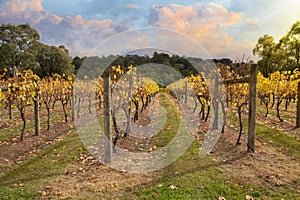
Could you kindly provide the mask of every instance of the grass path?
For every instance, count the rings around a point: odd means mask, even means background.
[[[255,198],[274,199],[278,199],[283,198],[292,199],[295,197],[293,192],[288,189],[285,190],[285,194],[280,193],[273,188],[268,188],[260,185],[242,184],[233,181],[223,173],[221,163],[214,160],[209,155],[205,158],[198,158],[198,152],[199,144],[195,141],[183,156],[171,165],[159,171],[160,175],[158,184],[150,187],[144,188],[135,192],[137,199],[217,199],[222,196],[228,199],[245,199],[247,194]],[[172,112],[175,117],[170,120],[170,123],[178,121],[179,115],[175,106],[170,103],[170,99],[162,102],[164,102],[168,108],[168,113]],[[161,94],[162,99],[170,98]],[[169,137],[173,137],[171,133]],[[236,172],[240,174],[244,172]],[[165,135],[165,132],[160,133]],[[162,137],[159,134],[158,137]]]
[[[0,175],[0,199],[33,199],[38,196],[38,191],[43,187],[50,183],[52,179],[61,174],[62,174],[70,162],[78,157],[78,155],[82,149],[80,140],[77,134],[72,134],[67,136],[57,143],[52,145],[46,149],[42,151],[36,156],[29,159],[17,165],[5,172]]]
[[[284,151],[288,153],[290,155],[298,159],[300,159],[300,142],[299,138],[293,135],[291,135],[275,128],[272,128],[264,124],[258,120],[257,123],[257,139],[261,141],[263,143],[268,144],[272,146],[277,148],[280,151]],[[235,126],[236,127],[238,127],[238,120],[237,116],[233,113],[228,113],[227,115],[229,123]],[[248,122],[246,117],[243,117],[243,124],[245,133],[247,133]]]

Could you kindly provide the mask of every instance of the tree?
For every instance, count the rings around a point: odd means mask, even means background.
[[[291,28],[286,35],[284,35],[281,39],[278,44],[278,48],[282,49],[283,53],[284,53],[285,63],[285,70],[289,70],[293,71],[295,69],[300,67],[300,21],[297,21],[297,22],[293,24]]]
[[[152,63],[158,63],[162,64],[163,62],[163,60],[159,53],[158,53],[155,51],[151,60]]]
[[[0,27],[0,72],[5,68],[12,68],[16,67],[19,69],[23,69],[22,66],[28,67],[29,65],[33,64],[32,61],[34,61],[34,47],[37,43],[40,38],[39,33],[35,29],[31,28],[29,24],[22,24],[17,26],[10,24],[2,24]]]
[[[71,75],[74,70],[74,66],[70,63],[72,63],[72,58],[67,55],[65,50],[61,48],[58,47],[45,45],[40,43],[38,48],[37,59],[38,64],[40,68],[40,70],[39,75],[43,77],[47,76],[47,77],[52,75],[53,74],[58,74],[63,75],[63,74],[67,75]]]
[[[258,39],[258,42],[253,50],[253,54],[258,56],[261,59],[258,61],[259,69],[265,77],[268,77],[268,75],[276,70],[273,64],[274,57],[274,53],[276,49],[276,44],[273,37],[269,35],[264,35]]]
[[[77,73],[80,68],[86,57],[81,58],[77,56],[73,58],[72,64],[74,65],[75,69],[75,74],[77,74]]]
[[[290,30],[281,38],[277,44],[274,42],[274,38],[269,35],[265,35],[259,38],[256,46],[253,50],[253,54],[259,56],[260,60],[258,61],[259,69],[265,77],[268,77],[270,73],[272,73],[278,70],[283,71],[294,71],[295,69],[299,69],[300,65],[300,21],[293,24]]]

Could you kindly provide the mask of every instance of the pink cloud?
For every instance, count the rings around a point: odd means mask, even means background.
[[[243,14],[241,13],[228,11],[224,6],[213,3],[199,3],[192,6],[186,6],[174,4],[166,5],[153,5],[149,22],[152,26],[166,28],[174,30],[187,35],[198,42],[208,51],[211,56],[215,57],[227,55],[235,57],[240,55],[233,53],[240,51],[245,52],[249,52],[248,50],[253,48],[254,44],[248,41],[249,42],[236,43],[234,37],[229,34],[226,29],[241,22],[243,18]],[[243,51],[243,49],[247,49],[247,51]]]
[[[128,4],[124,5],[124,8],[132,9],[136,9],[140,7],[139,5],[131,4]]]
[[[38,30],[41,36],[41,41],[53,45],[59,45],[64,44],[70,51],[71,55],[75,56],[76,55],[83,56],[93,49],[96,45],[112,35],[117,33],[126,29],[126,27],[119,25],[108,19],[102,20],[89,20],[84,18],[80,15],[74,16],[61,17],[44,9],[41,3],[43,0],[30,0],[26,1],[22,0],[9,0],[0,6],[0,21],[3,23],[14,23],[12,24],[30,23],[32,27]]]
[[[259,26],[258,25],[255,21],[256,20],[252,19],[249,18],[248,20],[247,18],[244,26],[243,29],[248,32],[255,31],[257,30]]]
[[[42,5],[42,0],[8,0],[0,6],[0,21],[3,23],[11,23],[15,24],[28,23],[38,30],[41,36],[41,41],[53,45],[58,45],[63,44],[69,49],[72,56],[78,55],[81,56],[87,55],[95,46],[113,35],[128,29],[126,25],[116,23],[110,19],[96,20],[86,19],[80,15],[74,16],[62,17],[45,10]],[[148,24],[153,27],[160,27],[175,30],[192,38],[203,46],[209,53],[213,57],[220,57],[224,56],[239,57],[246,52],[252,52],[254,44],[246,40],[239,43],[236,42],[234,37],[228,33],[226,29],[241,22],[244,17],[242,13],[228,11],[224,6],[213,3],[200,3],[190,6],[186,6],[174,4],[164,5],[153,5],[150,10],[150,15],[147,16]],[[248,28],[254,28],[254,22],[250,20],[246,24]],[[170,45],[180,45],[188,51],[188,45],[175,43]],[[132,8],[138,8],[136,5],[128,4],[123,7]]]
[[[23,12],[27,10],[34,11],[40,11],[44,10],[42,4],[42,0],[8,0],[10,1],[6,1],[4,5],[7,9],[8,10],[12,12]]]

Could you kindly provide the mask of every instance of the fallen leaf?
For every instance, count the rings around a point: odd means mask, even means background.
[[[47,192],[45,191],[39,191],[39,194],[42,196],[46,196],[47,194]]]
[[[89,156],[88,155],[87,160],[93,160],[95,158],[93,156]]]
[[[95,179],[98,177],[96,175],[92,175],[92,178]]]
[[[246,195],[246,200],[254,200],[254,198],[249,195]]]
[[[168,187],[173,190],[177,190],[179,188],[177,186],[171,185]]]
[[[51,189],[51,186],[46,186],[45,188],[49,190]]]
[[[282,181],[278,180],[276,181],[275,182],[275,186],[283,186],[284,185]]]

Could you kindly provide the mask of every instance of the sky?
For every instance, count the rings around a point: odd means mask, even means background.
[[[163,28],[184,35],[203,47],[209,56],[213,58],[221,58],[226,57],[235,60],[242,59],[243,55],[247,58],[254,60],[258,59],[251,53],[259,38],[265,34],[272,35],[278,41],[300,17],[300,0],[294,0],[192,0],[87,0],[0,0],[0,24],[6,23],[17,24],[28,23],[41,34],[41,42],[51,45],[65,45],[69,50],[71,56],[83,56],[88,55],[98,45],[107,40],[120,34],[126,39],[122,33],[144,28]],[[168,45],[175,45],[184,53],[189,54],[189,45],[173,39]],[[144,44],[145,35],[136,39]],[[121,43],[111,45],[121,46]]]

